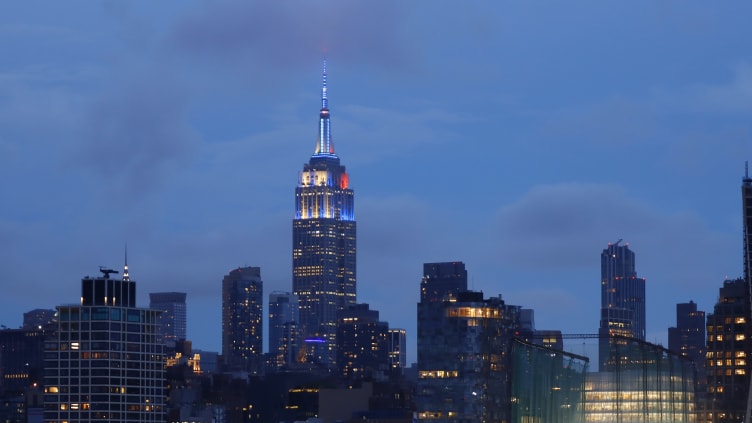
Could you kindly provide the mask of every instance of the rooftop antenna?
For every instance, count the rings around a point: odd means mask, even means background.
[[[125,256],[124,267],[122,277],[122,281],[129,281],[128,263],[127,246],[127,242],[125,245]]]

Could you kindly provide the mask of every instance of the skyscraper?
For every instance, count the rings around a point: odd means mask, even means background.
[[[340,375],[345,379],[356,380],[367,378],[383,377],[389,367],[388,334],[389,329],[387,323],[379,320],[379,311],[371,310],[368,304],[355,304],[342,311],[338,314],[337,355],[337,364]]]
[[[707,414],[705,420],[709,422],[741,422],[744,418],[749,388],[752,351],[752,340],[749,335],[752,328],[750,321],[750,287],[743,278],[732,280],[725,280],[719,291],[719,296],[712,313],[707,315],[707,398],[705,410]]]
[[[328,107],[326,62],[324,62],[318,140],[313,155],[300,173],[295,193],[296,208],[293,223],[292,267],[293,275],[293,293],[299,297],[300,330],[304,341],[299,345],[317,345],[316,351],[307,351],[306,356],[327,367],[334,367],[335,357],[337,313],[356,302],[356,224],[354,214],[354,192],[349,186],[349,177],[335,152],[331,134],[330,115]]]
[[[159,325],[159,332],[165,345],[173,347],[177,341],[186,340],[187,324],[187,315],[186,298],[187,294],[182,292],[162,292],[160,293],[150,293],[150,304],[149,308],[161,311],[158,321]]]
[[[701,407],[704,403],[706,388],[706,374],[705,370],[706,350],[706,344],[705,329],[706,319],[705,312],[697,309],[697,304],[692,301],[688,303],[680,303],[676,305],[676,326],[668,328],[668,343],[669,349],[674,353],[688,358],[694,363],[696,371],[695,384],[695,393],[696,403]]]
[[[259,267],[242,267],[233,270],[223,278],[222,287],[222,353],[227,370],[236,371],[242,371],[254,373],[260,369],[263,343],[263,330],[262,326],[263,306],[263,285]]]
[[[599,371],[607,371],[617,358],[614,353],[613,343],[622,341],[611,338],[611,335],[616,335],[635,338],[644,342],[646,329],[645,300],[645,279],[637,276],[635,268],[635,254],[629,249],[628,245],[620,245],[621,240],[609,245],[601,253],[601,306],[599,336]]]
[[[752,330],[752,295],[750,291],[752,287],[752,179],[749,175],[748,163],[745,163],[745,174],[742,181],[743,249],[743,278],[725,281],[719,292],[719,297],[712,314],[707,315],[707,382],[706,421],[721,422],[742,421],[745,415],[752,412],[752,407],[750,395],[752,387],[752,339],[749,334]]]
[[[416,395],[417,419],[435,422],[495,422],[512,421],[509,413],[511,396],[510,361],[509,351],[514,332],[519,326],[519,306],[508,305],[499,297],[484,299],[482,292],[463,291],[452,301],[420,301],[417,306],[418,318],[417,325],[418,381]]]
[[[744,265],[744,278],[752,288],[752,179],[749,175],[748,163],[745,161],[745,175],[742,181],[742,196],[743,218],[743,231]]]
[[[111,269],[102,269],[103,276],[82,278],[80,304],[58,306],[58,324],[54,339],[47,341],[45,347],[45,422],[88,422],[97,421],[120,422],[163,422],[165,418],[165,376],[163,346],[157,335],[157,318],[160,311],[136,307],[136,286],[125,271],[122,280],[111,278]]]
[[[395,370],[398,369],[403,369],[407,367],[406,352],[407,348],[406,339],[406,330],[399,328],[390,328],[388,332],[389,344],[388,342],[389,361],[390,367]]]
[[[467,273],[464,262],[451,262],[423,263],[423,277],[421,281],[421,302],[439,302],[451,299],[456,299],[459,292],[467,291]]]
[[[299,318],[298,309],[299,305],[297,296],[287,292],[272,292],[269,296],[269,316],[268,325],[269,329],[268,342],[268,351],[273,356],[274,367],[283,367],[295,362],[297,352],[297,331]]]

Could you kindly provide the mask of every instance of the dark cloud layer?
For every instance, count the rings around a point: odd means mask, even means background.
[[[334,52],[342,61],[364,64],[398,65],[405,60],[404,43],[400,38],[402,5],[395,1],[371,3],[337,1],[309,2],[292,2],[282,6],[272,2],[233,2],[212,3],[177,25],[173,35],[174,44],[185,50],[209,59],[287,68],[307,67],[328,51]]]

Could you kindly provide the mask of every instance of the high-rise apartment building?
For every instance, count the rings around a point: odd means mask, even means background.
[[[45,329],[35,325],[28,328],[16,329],[0,329],[0,397],[21,396],[30,389],[42,386],[44,370],[44,352],[45,340],[51,333]],[[55,330],[45,324],[46,329]]]
[[[349,177],[335,152],[331,133],[330,114],[328,106],[326,62],[324,65],[318,140],[313,155],[300,173],[295,193],[296,208],[293,223],[292,267],[293,275],[293,293],[299,297],[299,324],[303,342],[299,345],[318,346],[312,351],[306,351],[305,356],[326,367],[334,368],[335,360],[337,313],[356,302],[356,225],[354,213],[354,192],[349,186]]]
[[[442,301],[421,301],[418,305],[418,382],[416,396],[417,419],[435,422],[496,422],[511,421],[511,394],[510,349],[515,330],[519,327],[519,306],[507,305],[500,297],[484,299],[481,292],[464,291],[459,293],[455,299]]]
[[[54,338],[45,343],[45,402],[44,421],[49,423],[74,422],[165,422],[165,377],[163,345],[158,339],[157,330],[159,311],[136,307],[136,285],[124,271],[122,281],[111,277],[112,270],[102,269],[103,276],[82,278],[80,304],[57,306],[58,324]]]
[[[749,175],[748,163],[745,163],[745,174],[742,180],[743,254],[743,278],[725,281],[719,292],[719,297],[712,314],[707,315],[707,359],[706,363],[707,381],[707,395],[705,420],[709,422],[732,422],[741,421],[750,410],[749,401],[752,365],[752,338],[750,334],[752,330],[751,314],[752,310],[752,245],[752,179]]]
[[[161,292],[159,293],[150,293],[150,303],[149,308],[161,311],[158,321],[159,333],[166,346],[174,347],[177,341],[181,341],[186,340],[187,326],[187,313],[186,298],[187,294],[183,292]]]
[[[609,245],[601,253],[601,306],[599,336],[599,371],[606,371],[614,367],[621,358],[615,352],[620,349],[614,343],[625,342],[611,335],[635,338],[641,341],[645,341],[646,325],[645,302],[645,279],[637,276],[635,268],[635,254],[629,249],[628,245],[620,245],[621,240]]]
[[[423,268],[423,277],[421,281],[421,302],[439,302],[451,299],[455,299],[459,292],[467,291],[467,273],[464,262],[438,262],[436,263],[424,263]]]
[[[268,351],[272,356],[273,366],[277,368],[288,366],[296,361],[297,347],[297,331],[299,318],[298,309],[298,297],[288,292],[272,292],[269,296],[269,302],[268,311],[269,315],[268,326],[269,331],[268,340]]]
[[[225,365],[227,370],[255,373],[259,371],[262,363],[263,331],[262,323],[263,311],[263,285],[259,267],[241,267],[233,270],[224,276],[222,284],[222,353]]]
[[[371,310],[368,304],[355,304],[338,313],[337,342],[337,362],[339,373],[344,379],[351,380],[370,379],[383,376],[389,370],[388,333],[388,324],[379,320],[379,311]]]
[[[750,323],[750,287],[743,278],[732,280],[725,280],[719,291],[719,296],[712,313],[707,315],[707,342],[706,363],[707,381],[706,422],[741,422],[745,414],[750,378],[750,357],[752,357],[752,340],[749,335],[752,331]]]
[[[407,349],[406,338],[406,330],[399,328],[390,328],[388,332],[388,345],[389,361],[390,367],[394,370],[399,369],[403,369],[407,367],[407,358],[406,353]]]

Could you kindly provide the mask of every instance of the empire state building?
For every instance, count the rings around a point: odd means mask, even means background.
[[[300,173],[295,193],[296,212],[293,222],[293,246],[292,250],[293,290],[299,299],[299,325],[302,344],[299,359],[331,367],[335,364],[336,351],[337,313],[356,302],[356,224],[354,216],[354,192],[349,186],[348,174],[335,153],[331,132],[330,115],[328,107],[326,62],[324,62],[318,139],[313,155]]]

